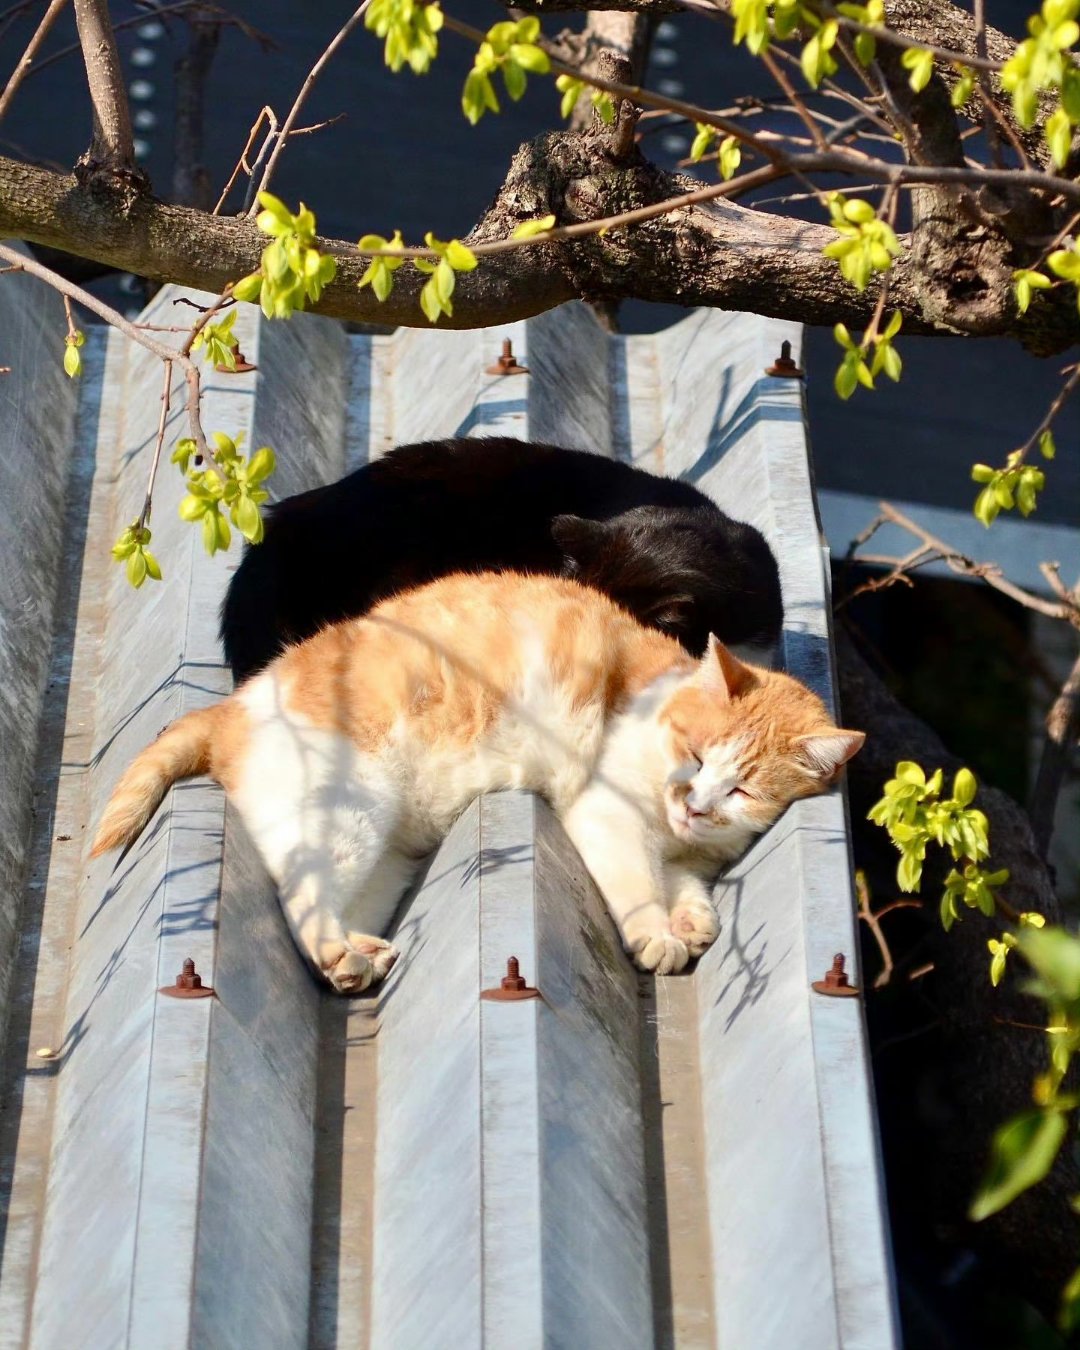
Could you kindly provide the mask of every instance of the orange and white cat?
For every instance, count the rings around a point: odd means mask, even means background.
[[[383,602],[365,617],[328,628],[285,653],[217,706],[185,715],[136,758],[113,791],[93,847],[94,855],[136,840],[174,781],[207,772],[226,789],[274,878],[295,940],[314,966],[341,993],[356,993],[387,974],[398,953],[382,936],[421,861],[442,839],[459,813],[480,793],[513,787],[537,791],[551,803],[602,893],[626,948],[641,969],[676,973],[714,941],[719,931],[707,884],[794,800],[824,792],[864,741],[863,733],[836,728],[819,698],[790,676],[743,664],[714,639],[699,662],[670,637],[643,627],[605,596],[571,580],[505,573],[450,576]]]

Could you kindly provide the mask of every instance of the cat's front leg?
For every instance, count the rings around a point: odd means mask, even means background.
[[[624,947],[639,968],[663,975],[677,973],[685,967],[691,955],[685,942],[673,933],[662,885],[661,865],[655,851],[649,847],[648,823],[634,805],[608,789],[593,785],[580,795],[562,817],[565,828],[602,895],[618,929]]]
[[[664,868],[665,890],[670,910],[670,925],[672,933],[685,943],[691,957],[698,957],[714,943],[719,934],[719,925],[709,889],[700,875],[685,866],[669,863]]]

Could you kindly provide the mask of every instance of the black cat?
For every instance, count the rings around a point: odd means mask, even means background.
[[[335,483],[282,501],[269,509],[264,542],[247,548],[223,603],[221,635],[237,683],[267,665],[287,644],[303,640],[328,623],[359,615],[389,594],[458,570],[503,569],[570,575],[610,595],[643,622],[669,632],[697,655],[712,631],[727,644],[768,648],[777,641],[783,617],[776,560],[758,530],[729,518],[694,487],[589,453],[503,438],[445,440],[404,446]]]

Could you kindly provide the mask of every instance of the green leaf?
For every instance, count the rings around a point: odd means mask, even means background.
[[[876,57],[876,40],[872,34],[865,32],[858,32],[854,40],[854,50],[856,58],[863,67],[869,66]]]
[[[65,373],[71,378],[76,378],[82,373],[82,361],[78,346],[69,340],[66,344],[63,362]]]
[[[958,110],[966,104],[973,94],[975,82],[975,72],[968,67],[960,66],[958,79],[951,90],[950,98],[951,106]]]
[[[232,291],[233,297],[240,301],[250,302],[258,299],[262,288],[263,280],[261,273],[257,272],[249,275],[234,283]]]
[[[910,72],[909,79],[909,84],[912,90],[917,93],[921,92],[929,82],[933,72],[933,55],[930,51],[919,48],[908,48],[901,55],[901,65]]]
[[[996,988],[999,984],[1005,972],[1008,949],[1004,943],[992,939],[987,943],[992,956],[990,975],[992,985]]]
[[[425,315],[432,324],[436,324],[443,311],[435,287],[435,278],[433,275],[421,289],[420,300],[421,307]]]
[[[233,516],[234,522],[248,541],[252,543],[260,542],[263,534],[263,522],[258,508],[250,497],[242,496],[233,510]]]
[[[477,267],[478,261],[474,253],[466,246],[455,238],[447,246],[445,256],[446,260],[454,271],[471,271]]]
[[[722,141],[718,154],[718,160],[721,176],[724,181],[729,181],[734,175],[741,163],[742,154],[740,144],[734,136],[728,136]]]
[[[1080,1267],[1072,1275],[1062,1291],[1058,1319],[1059,1329],[1066,1334],[1076,1330],[1080,1320]]]
[[[259,448],[251,458],[246,471],[248,484],[255,484],[260,483],[272,474],[276,467],[276,460],[273,450],[267,446]]]
[[[897,870],[897,877],[899,888],[906,893],[911,893],[917,891],[921,880],[922,862],[914,853],[905,853],[901,858]]]
[[[709,150],[716,136],[714,129],[704,124],[696,123],[696,134],[690,150],[690,160],[694,163],[699,162]]]
[[[890,345],[884,348],[884,355],[883,364],[886,375],[895,382],[899,381],[902,371],[902,360],[898,352]]]
[[[1018,934],[1019,945],[1024,956],[1055,996],[1067,1002],[1073,1002],[1080,998],[1080,939],[1061,928],[1038,928],[1023,926]]]
[[[997,1130],[992,1140],[990,1165],[986,1176],[969,1210],[969,1218],[978,1222],[1001,1210],[1022,1193],[1043,1179],[1051,1168],[1067,1132],[1067,1117],[1060,1111],[1036,1108],[1019,1113]]]
[[[519,101],[526,91],[527,83],[527,76],[525,70],[515,61],[507,56],[502,65],[502,73],[505,86],[508,94],[513,101]]]
[[[953,788],[953,798],[963,806],[968,806],[973,801],[977,791],[977,781],[969,769],[961,768],[955,776]]]
[[[1052,252],[1047,259],[1047,264],[1054,273],[1062,279],[1080,284],[1080,255],[1073,247]]]
[[[127,579],[132,586],[137,589],[142,585],[146,578],[147,572],[147,563],[142,549],[138,547],[128,556],[126,567]]]
[[[556,226],[556,218],[553,213],[542,217],[521,222],[513,231],[511,237],[515,239],[527,239],[549,231]]]
[[[1063,107],[1059,107],[1048,118],[1044,127],[1044,136],[1051,153],[1052,164],[1058,169],[1063,168],[1067,160],[1071,144],[1072,134],[1070,119]]]
[[[510,47],[510,57],[521,67],[530,73],[541,75],[546,74],[550,71],[550,59],[545,51],[532,43],[518,43]]]
[[[1054,459],[1056,452],[1056,448],[1054,439],[1051,429],[1046,429],[1041,434],[1039,440],[1039,448],[1040,452],[1044,458],[1050,460]]]
[[[611,95],[603,91],[594,90],[590,96],[591,103],[605,125],[612,126],[615,121],[615,106]]]
[[[846,356],[837,370],[834,379],[834,387],[837,394],[841,399],[846,401],[854,393],[858,383],[858,379],[855,368],[857,355],[853,361],[850,356]]]
[[[556,87],[562,94],[560,109],[560,115],[565,119],[570,116],[584,89],[584,82],[564,73],[556,78]]]
[[[433,275],[432,282],[439,300],[441,309],[448,314],[452,314],[451,297],[455,288],[456,280],[454,270],[446,258],[440,260]]]

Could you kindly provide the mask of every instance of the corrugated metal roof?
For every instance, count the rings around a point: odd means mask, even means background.
[[[213,785],[183,784],[114,875],[108,860],[85,866],[86,836],[121,768],[168,720],[224,690],[215,618],[229,570],[176,515],[180,477],[162,474],[152,524],[166,580],[131,596],[107,546],[136,510],[157,418],[157,363],[114,333],[93,332],[87,347],[72,465],[70,518],[87,522],[68,539],[71,568],[57,600],[52,676],[40,723],[37,836],[13,991],[5,1162],[13,1177],[0,1286],[0,1346],[190,1346],[559,1346],[888,1347],[897,1339],[880,1172],[860,1002],[810,992],[836,952],[856,953],[844,801],[839,793],[796,805],[717,888],[722,935],[691,976],[653,982],[633,973],[578,859],[543,803],[516,793],[481,799],[457,823],[400,922],[401,962],[376,997],[342,1002],[320,991],[302,969],[254,851]],[[278,450],[278,494],[313,485],[407,440],[494,431],[577,445],[691,479],[770,538],[780,562],[788,616],[782,662],[832,701],[825,560],[815,519],[799,385],[762,373],[797,327],[747,316],[697,312],[657,337],[611,338],[577,305],[505,329],[350,338],[338,325],[306,317],[271,326],[245,308],[236,331],[258,373],[209,380],[203,421]],[[513,953],[544,998],[514,1005],[481,1002]],[[181,1003],[157,995],[190,956],[217,997]],[[506,337],[530,375],[485,375]],[[38,332],[52,302],[40,294],[13,319]],[[70,427],[60,418],[39,435],[62,461]],[[164,290],[144,318],[164,322],[177,292]],[[45,348],[13,376],[35,381]]]

